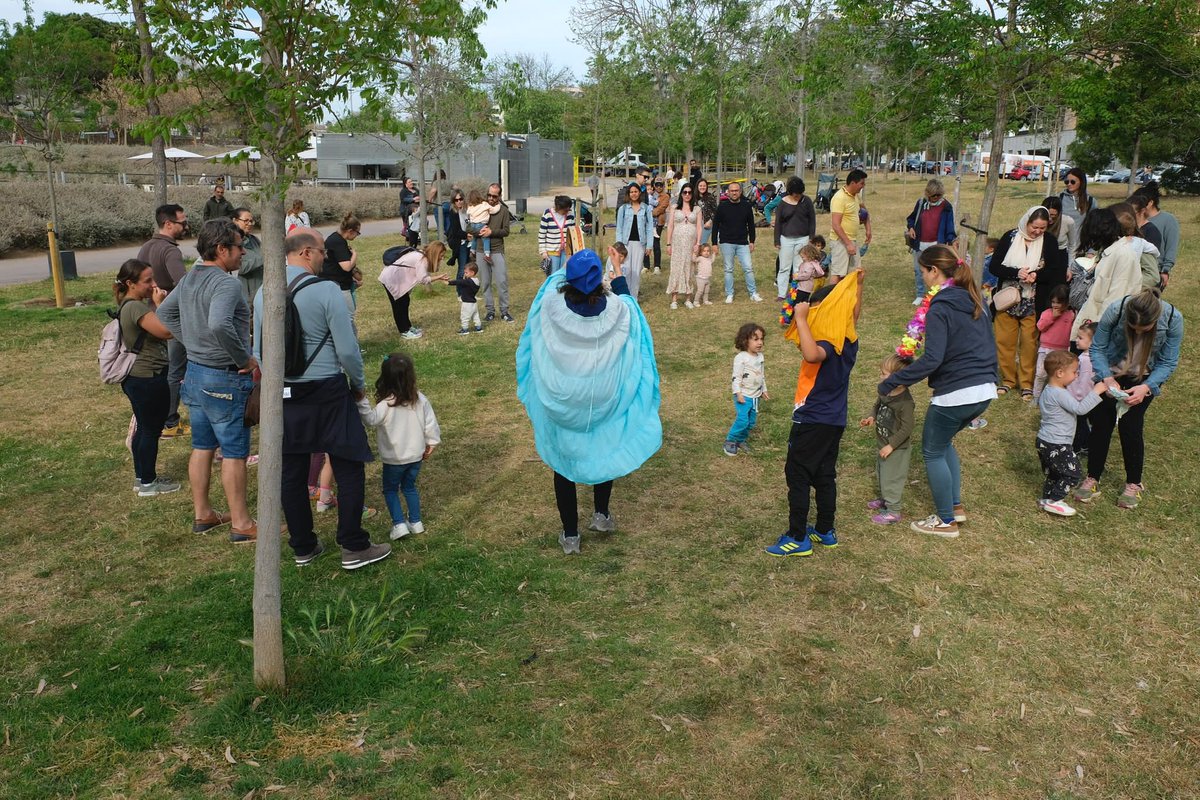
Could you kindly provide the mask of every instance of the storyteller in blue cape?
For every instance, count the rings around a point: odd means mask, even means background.
[[[589,530],[611,533],[617,525],[609,507],[614,479],[633,473],[660,448],[662,439],[659,380],[650,328],[623,275],[624,247],[608,248],[614,274],[610,290],[603,284],[601,260],[591,249],[575,253],[563,268],[549,275],[533,301],[516,353],[517,393],[531,420],[537,452],[554,473],[555,496],[563,528],[558,541],[567,555],[580,553],[576,482],[592,486],[595,504]]]

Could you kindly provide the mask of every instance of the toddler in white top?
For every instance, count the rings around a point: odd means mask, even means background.
[[[735,417],[723,446],[724,454],[735,457],[739,451],[748,451],[747,440],[756,423],[759,398],[769,399],[765,382],[764,359],[762,352],[764,345],[765,329],[756,323],[750,322],[741,326],[735,338],[735,345],[738,351],[734,360],[731,387],[735,408]]]
[[[383,463],[382,492],[393,522],[391,539],[395,540],[424,531],[417,488],[417,479],[423,462],[440,442],[440,428],[428,399],[416,389],[414,362],[406,353],[393,353],[384,360],[379,377],[375,385],[377,403],[373,408],[365,398],[357,402],[359,414],[366,426],[376,428],[379,453]],[[400,493],[407,505],[407,517],[401,504]]]
[[[490,238],[478,235],[486,227],[492,215],[499,212],[500,206],[498,201],[489,202],[478,189],[469,191],[467,212],[469,229],[474,239],[474,249],[477,255],[482,249],[484,259],[488,265],[492,264]]]

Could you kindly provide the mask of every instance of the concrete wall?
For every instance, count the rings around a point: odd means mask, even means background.
[[[508,199],[520,199],[545,194],[551,187],[570,184],[573,173],[573,161],[570,142],[543,139],[534,133],[524,136],[489,135],[472,140],[463,139],[458,147],[438,160],[451,180],[470,177],[478,177],[497,182],[501,177],[500,161],[508,160]],[[410,143],[398,137],[379,134],[355,134],[323,133],[316,139],[317,177],[322,181],[399,180],[402,175],[416,176],[417,160]],[[432,180],[435,167],[429,163],[425,179]]]

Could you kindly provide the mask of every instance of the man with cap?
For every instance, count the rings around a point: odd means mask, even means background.
[[[623,275],[624,252],[611,246],[608,253],[614,269],[611,291],[603,285],[601,258],[589,249],[573,254],[564,271],[554,273],[545,281],[533,303],[516,352],[517,393],[531,421],[538,455],[552,469],[556,503],[562,525],[559,542],[566,554],[580,553],[576,483],[593,486],[594,508],[589,530],[611,533],[617,527],[609,508],[614,479],[635,471],[661,447],[660,388],[650,328]]]

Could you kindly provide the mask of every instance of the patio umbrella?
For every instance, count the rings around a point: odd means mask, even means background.
[[[250,146],[246,146],[234,150],[208,157],[208,161],[216,162],[217,161],[222,161],[227,157],[232,159],[246,154],[246,159],[253,162],[261,160],[261,153],[256,149]]]
[[[165,150],[165,157],[174,164],[176,182],[178,182],[178,163],[183,160],[198,159],[204,157],[199,154],[178,148],[172,147]],[[131,156],[128,160],[151,160],[153,157],[153,152]]]

